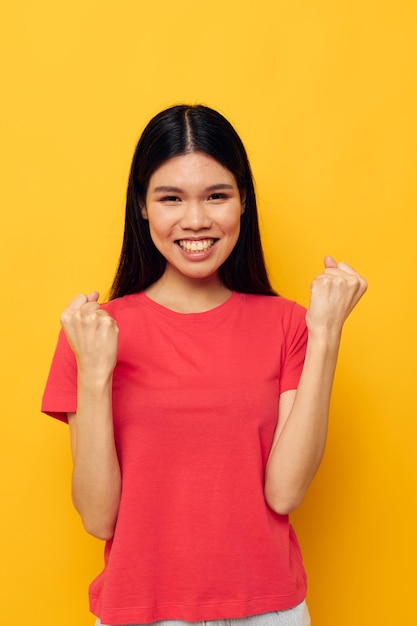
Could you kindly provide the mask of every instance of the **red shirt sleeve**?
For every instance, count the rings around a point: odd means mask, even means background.
[[[67,413],[75,412],[77,408],[77,366],[74,354],[66,338],[64,331],[61,330],[59,336],[43,396],[41,408],[42,412],[62,421],[67,421]]]
[[[283,360],[281,365],[280,388],[280,392],[297,388],[303,367],[304,363],[308,334],[305,320],[306,312],[305,308],[296,303],[293,303],[284,332],[285,334],[285,346]]]

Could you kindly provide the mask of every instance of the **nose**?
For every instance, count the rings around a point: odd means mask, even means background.
[[[180,223],[182,229],[196,231],[209,228],[212,226],[212,221],[207,208],[202,201],[195,200],[184,203],[183,214]]]

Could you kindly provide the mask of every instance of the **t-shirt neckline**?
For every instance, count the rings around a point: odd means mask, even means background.
[[[206,320],[223,314],[236,305],[244,295],[238,292],[232,291],[230,296],[222,303],[206,311],[185,313],[176,311],[158,303],[150,298],[143,290],[138,295],[142,303],[149,308],[153,309],[156,313],[172,319],[197,320]]]

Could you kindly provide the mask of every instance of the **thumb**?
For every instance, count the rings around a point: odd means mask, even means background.
[[[91,302],[98,301],[99,296],[99,292],[98,291],[94,291],[92,292],[86,296],[87,298],[87,302]]]
[[[324,261],[325,268],[337,268],[338,266],[337,262],[335,260],[332,256],[325,256]]]
[[[343,271],[350,274],[356,274],[356,271],[349,265],[343,262],[339,262],[338,264],[338,268]]]

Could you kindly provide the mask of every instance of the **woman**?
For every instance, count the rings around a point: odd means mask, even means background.
[[[366,289],[366,281],[347,265],[326,257],[324,272],[312,282],[309,310],[276,295],[269,282],[262,254],[253,181],[245,150],[235,130],[220,114],[205,106],[181,106],[166,109],[148,123],[136,148],[129,179],[123,248],[109,303],[98,305],[98,292],[75,297],[60,318],[63,326],[43,400],[43,411],[69,423],[74,464],[72,484],[73,500],[87,531],[105,541],[105,569],[90,586],[90,605],[98,624],[116,625],[159,623],[170,626],[192,622],[239,625],[304,626],[310,622],[305,601],[306,579],[298,545],[287,515],[300,504],[321,461],[325,444],[329,401],[343,323]]]

